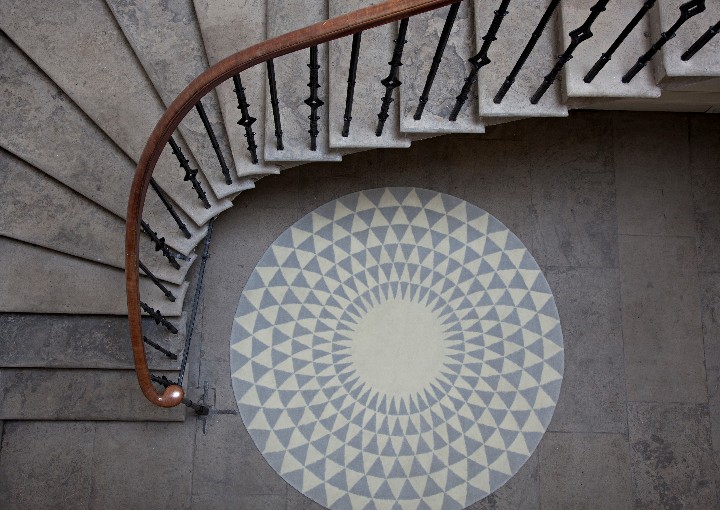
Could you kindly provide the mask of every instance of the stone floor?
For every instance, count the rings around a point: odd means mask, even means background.
[[[566,372],[560,400],[549,430],[529,462],[504,487],[471,509],[636,508],[720,509],[720,256],[720,117],[708,115],[578,112],[565,119],[531,120],[491,128],[486,135],[454,135],[415,143],[410,150],[381,150],[350,156],[341,164],[315,164],[263,179],[256,191],[241,194],[235,207],[216,222],[191,370],[192,398],[200,395],[205,384],[216,409],[209,418],[176,423],[64,422],[6,422],[0,454],[0,508],[207,508],[311,510],[319,507],[291,488],[265,464],[237,416],[229,377],[228,342],[233,314],[246,279],[269,244],[301,216],[329,200],[362,189],[386,186],[419,186],[455,195],[490,211],[522,239],[545,272],[556,297],[565,336]]]

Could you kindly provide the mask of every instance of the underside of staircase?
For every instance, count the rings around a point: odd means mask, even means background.
[[[704,11],[689,18],[628,84],[621,78],[674,27],[681,13],[681,0],[605,2],[592,27],[593,39],[579,44],[553,81],[546,78],[599,2],[592,0],[514,0],[498,15],[507,1],[466,0],[412,17],[408,22],[391,23],[318,46],[316,55],[306,50],[276,58],[272,69],[262,64],[241,73],[242,85],[230,79],[202,98],[201,106],[188,113],[158,161],[144,207],[140,241],[141,289],[149,366],[153,373],[174,380],[184,364],[181,356],[194,318],[192,310],[205,238],[212,219],[245,199],[269,175],[310,162],[341,162],[344,155],[372,149],[406,149],[416,140],[452,133],[469,133],[482,137],[486,127],[536,117],[566,117],[575,109],[705,112],[720,113],[720,37],[713,38],[690,59],[682,60],[688,49],[720,19],[720,2],[706,2]],[[125,284],[125,219],[133,176],[148,138],[166,109],[194,78],[222,59],[262,41],[372,5],[364,0],[280,1],[181,0],[163,3],[122,0],[0,0],[0,183],[0,420],[184,420],[185,408],[161,409],[147,402],[137,388],[128,335]],[[473,66],[467,61],[491,40],[488,66],[481,68],[454,120],[449,120]],[[313,137],[308,101],[311,59],[317,59],[318,133]],[[649,6],[599,73],[588,81],[588,73],[635,16]],[[380,137],[377,117],[388,89],[380,80],[392,73],[403,84],[393,91]],[[529,40],[537,40],[500,102],[497,94],[518,63]],[[13,387],[34,387],[33,398],[19,398]],[[400,66],[391,66],[401,38],[405,41]],[[547,89],[538,101],[529,100],[546,79]],[[352,111],[348,116],[348,82],[354,83]],[[275,116],[282,118],[282,150]],[[425,96],[429,73],[434,76],[429,94]]]

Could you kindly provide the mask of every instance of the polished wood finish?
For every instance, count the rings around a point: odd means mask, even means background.
[[[184,396],[183,389],[176,385],[170,386],[161,394],[157,392],[151,381],[143,340],[139,286],[139,225],[148,186],[155,166],[168,141],[187,113],[209,92],[223,82],[244,70],[278,57],[359,32],[451,4],[458,0],[389,0],[383,3],[356,11],[265,41],[227,57],[205,71],[189,84],[172,103],[156,125],[145,147],[135,173],[128,202],[126,229],[126,281],[129,323],[136,374],[142,391],[149,401],[161,407],[172,407],[181,403]]]

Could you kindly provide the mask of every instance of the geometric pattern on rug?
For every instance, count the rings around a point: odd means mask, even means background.
[[[266,251],[246,284],[238,306],[231,337],[232,382],[242,420],[264,458],[292,487],[330,509],[462,509],[500,488],[530,457],[550,422],[560,391],[564,366],[562,333],[554,299],[544,275],[521,241],[492,215],[458,198],[418,188],[385,188],[355,193],[325,204],[290,227]]]

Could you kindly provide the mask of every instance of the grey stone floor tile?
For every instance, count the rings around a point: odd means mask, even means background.
[[[289,485],[287,487],[286,505],[288,510],[326,510],[326,507],[323,506],[308,498]]]
[[[630,478],[629,451],[626,436],[618,434],[583,434],[547,433],[540,445],[540,481],[541,503],[543,508],[594,509],[632,509],[632,482]]]
[[[698,277],[695,260],[695,244],[692,238],[666,237],[620,236],[622,317],[628,401],[680,402],[707,402]]]
[[[376,176],[367,170],[375,159],[373,151],[351,155],[344,158],[342,166],[330,163],[318,163],[309,165],[296,170],[299,176],[299,193],[298,197],[302,216],[328,202],[348,194],[359,191],[378,187]]]
[[[697,239],[697,246],[698,266],[701,271],[709,271],[720,272],[720,259],[717,255],[720,251],[720,171],[720,146],[717,142],[720,137],[720,120],[717,116],[693,115],[690,119],[690,164],[692,175],[692,190],[694,203],[695,223],[695,231]]]
[[[619,271],[614,269],[559,269],[545,272],[556,299],[563,331],[565,350],[565,370],[560,398],[549,430],[567,432],[611,432],[624,433],[626,429],[626,402],[620,298],[620,280]]]
[[[641,508],[718,508],[718,496],[713,478],[716,470],[711,452],[710,424],[706,405],[637,403],[632,403],[628,405],[632,469],[633,473],[635,506]]]
[[[90,499],[90,508],[107,509],[153,508],[189,509],[192,478],[191,466],[194,452],[193,443],[195,432],[194,419],[183,423],[174,424],[152,423],[99,423],[97,428],[92,466],[93,484]]]
[[[229,496],[226,494],[205,494],[201,495],[193,495],[191,509],[233,510],[286,510],[286,508],[293,509],[298,507],[286,507],[285,497],[277,495],[253,495],[247,496],[243,495]]]
[[[613,114],[613,151],[616,173],[618,230],[622,234],[693,236],[694,224],[689,160],[688,121],[686,116],[673,114],[651,113],[642,116],[621,113]]]
[[[256,188],[243,193],[236,199],[234,204],[236,208],[257,209],[255,208],[270,209],[293,209],[299,207],[298,198],[298,191],[300,180],[300,175],[307,169],[311,167],[311,164],[298,169],[285,170],[282,174],[265,176],[256,182]],[[339,169],[338,165],[334,167]]]
[[[505,485],[479,502],[469,506],[466,510],[531,510],[540,508],[539,481],[539,452],[537,449],[518,472],[509,479]]]
[[[704,342],[705,352],[705,363],[707,374],[707,381],[709,412],[714,454],[717,468],[715,479],[720,505],[720,273],[700,273],[702,292],[701,298]]]
[[[6,510],[87,508],[92,470],[91,463],[96,424],[89,422],[6,422],[0,452],[0,506]]]
[[[193,463],[193,495],[224,494],[228,498],[234,495],[271,495],[284,497],[286,493],[286,483],[269,465],[258,450],[238,415],[212,415],[205,421],[203,433],[203,422],[198,420],[195,456]]]

